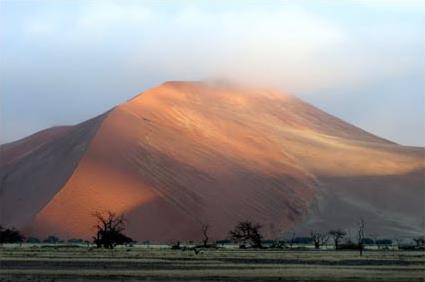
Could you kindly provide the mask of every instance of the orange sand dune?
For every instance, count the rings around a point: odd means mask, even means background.
[[[292,96],[275,90],[195,82],[168,82],[139,95],[95,119],[73,127],[51,129],[58,132],[33,141],[34,145],[19,141],[1,146],[1,222],[18,226],[39,237],[54,234],[65,237],[90,237],[93,233],[94,218],[90,215],[96,211],[110,210],[127,215],[129,235],[139,240],[165,241],[200,239],[200,225],[209,223],[214,239],[224,238],[231,227],[240,220],[248,219],[262,223],[267,237],[275,237],[292,228],[302,231],[320,227],[350,227],[359,216],[367,218],[378,232],[410,235],[420,233],[423,225],[424,160],[423,148],[403,147],[354,127]],[[26,207],[22,212],[13,208],[20,204]],[[26,197],[29,190],[38,200]]]

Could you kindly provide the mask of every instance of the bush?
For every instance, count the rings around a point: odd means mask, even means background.
[[[286,245],[285,241],[283,240],[262,240],[262,245],[271,248],[284,248]]]
[[[218,245],[227,245],[232,244],[232,241],[230,240],[217,240],[216,243]]]
[[[171,246],[172,251],[173,250],[177,250],[181,249],[181,245],[180,241],[177,241],[176,243]]]
[[[70,239],[66,242],[73,244],[81,244],[85,242],[83,239],[78,239],[72,238],[74,239]]]
[[[28,243],[41,243],[40,239],[39,239],[35,237],[28,237],[26,241]]]
[[[373,245],[375,243],[373,239],[369,238],[364,238],[360,241],[365,245]]]
[[[22,243],[24,240],[24,236],[17,230],[13,228],[11,229],[3,229],[2,225],[1,227],[0,225],[0,243]]]
[[[51,235],[49,236],[45,239],[44,238],[43,243],[48,243],[52,244],[61,243],[64,241],[62,240],[58,237],[54,235]]]
[[[293,239],[292,243],[295,244],[312,244],[313,242],[312,238],[310,237],[297,237]]]
[[[359,250],[360,248],[361,247],[357,244],[350,241],[343,243],[338,246],[338,250]]]
[[[415,246],[411,245],[402,245],[398,247],[400,248],[398,249],[403,250],[407,250],[411,251],[415,250]]]
[[[379,249],[383,248],[387,248],[393,244],[392,240],[388,239],[379,239],[381,240],[376,240],[376,242],[375,242]]]
[[[425,247],[425,238],[424,236],[420,236],[413,239],[413,240],[416,244],[418,248],[422,248]]]

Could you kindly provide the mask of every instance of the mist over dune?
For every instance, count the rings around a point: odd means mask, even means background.
[[[94,219],[91,215],[96,211],[110,210],[126,215],[129,235],[138,240],[166,241],[199,239],[201,224],[210,224],[213,239],[222,239],[236,222],[247,219],[262,223],[266,237],[274,238],[291,229],[305,231],[314,228],[350,228],[359,217],[366,218],[371,232],[378,234],[412,235],[420,233],[424,226],[424,148],[401,146],[351,125],[293,96],[277,90],[226,83],[186,82],[167,82],[151,89],[121,104],[93,119],[75,126],[52,128],[18,141],[1,146],[0,171],[0,223],[21,228],[28,234],[39,236],[54,234],[67,238],[89,238],[93,232]]]

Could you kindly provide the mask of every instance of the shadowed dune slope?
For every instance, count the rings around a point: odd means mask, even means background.
[[[24,228],[30,233],[34,222],[34,217],[64,185],[77,166],[103,118],[103,115],[72,127],[56,127],[48,129],[16,142],[0,146],[0,221],[3,225]]]
[[[55,234],[66,237],[89,237],[93,232],[94,218],[90,215],[96,211],[112,210],[127,215],[129,235],[139,240],[165,241],[170,240],[199,239],[201,224],[210,224],[213,238],[224,238],[229,230],[237,221],[248,219],[262,223],[267,237],[274,237],[291,228],[305,229],[328,227],[350,227],[360,215],[376,225],[376,232],[394,232],[398,234],[417,234],[423,224],[424,161],[423,148],[403,147],[368,133],[320,110],[290,95],[273,90],[202,82],[168,82],[145,92],[118,106],[101,117],[74,127],[61,128],[59,133],[3,145],[1,165],[27,179],[13,182],[11,176],[2,172],[1,202],[19,202],[28,207],[23,214],[9,206],[3,208],[2,222],[18,223],[34,234],[41,236]],[[29,189],[37,194],[36,199],[23,197]],[[46,160],[50,158],[65,162],[63,166]],[[81,149],[76,152],[74,145]],[[25,145],[32,141],[35,145]]]

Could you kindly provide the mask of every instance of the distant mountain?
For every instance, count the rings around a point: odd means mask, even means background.
[[[223,239],[235,223],[246,219],[261,223],[267,237],[277,237],[289,230],[306,233],[312,229],[352,228],[360,217],[365,218],[368,233],[380,236],[414,236],[424,231],[424,148],[401,146],[371,134],[322,111],[295,97],[275,90],[246,87],[240,85],[200,82],[168,82],[143,93],[95,118],[74,126],[51,128],[15,142],[0,146],[0,224],[14,226],[33,236],[45,236],[53,234],[66,238],[90,238],[93,234],[94,212],[110,210],[126,215],[129,235],[139,240],[165,241],[201,239],[201,224],[209,224],[213,239]]]

